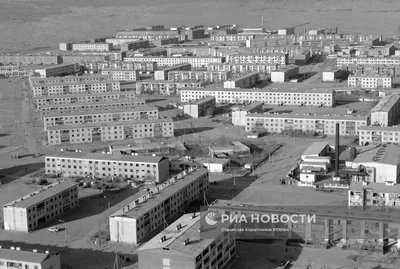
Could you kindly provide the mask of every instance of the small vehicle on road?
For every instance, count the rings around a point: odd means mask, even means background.
[[[60,229],[56,227],[52,227],[47,230],[50,232],[58,232]]]
[[[276,269],[280,268],[278,269],[284,269],[288,268],[288,267],[290,263],[290,261],[289,260],[285,260],[281,262],[279,267]]]

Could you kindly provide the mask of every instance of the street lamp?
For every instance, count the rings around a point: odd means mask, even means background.
[[[104,195],[103,198],[107,199],[108,203],[108,209],[110,209],[110,201],[108,197]]]
[[[67,227],[65,224],[65,231],[64,229],[65,234],[64,232],[65,242],[66,246],[67,244]],[[66,224],[66,222],[61,220],[57,220],[60,222]]]

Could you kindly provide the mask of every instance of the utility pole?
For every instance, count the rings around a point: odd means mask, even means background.
[[[99,218],[98,233],[98,237],[99,247],[101,251],[102,249],[102,244],[100,228],[101,222]]]

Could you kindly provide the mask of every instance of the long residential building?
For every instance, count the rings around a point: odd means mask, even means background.
[[[104,75],[110,75],[112,80],[127,81],[136,81],[140,79],[139,74],[139,70],[133,70],[119,69],[115,69],[105,68],[101,70],[101,74]]]
[[[395,208],[400,206],[400,185],[386,185],[385,183],[365,182],[352,182],[349,188],[348,195],[348,207],[374,207],[391,208]]]
[[[59,76],[72,75],[79,73],[81,70],[81,68],[79,64],[75,63],[76,64],[66,64],[52,65],[44,67],[38,68],[40,69],[35,69],[35,72],[39,74],[41,78],[55,77]]]
[[[277,70],[279,65],[275,63],[276,64],[242,64],[224,63],[214,64],[216,63],[212,63],[207,65],[207,71],[211,71],[215,72],[218,71],[236,73],[258,72],[261,73],[266,74],[270,74],[272,71]]]
[[[215,96],[217,103],[238,103],[259,101],[266,104],[277,105],[314,106],[322,106],[333,107],[335,104],[335,91],[327,89],[295,89],[285,88],[277,89],[273,88],[253,89],[236,89],[214,88],[189,88],[185,89],[181,89],[181,102],[189,102],[193,100],[197,100],[209,96]]]
[[[135,56],[133,57],[127,57],[123,60],[129,62],[157,62],[158,66],[168,66],[180,64],[188,63],[192,65],[192,67],[206,67],[208,64],[213,63],[224,63],[226,58],[222,57],[151,57],[147,57]]]
[[[128,38],[109,38],[105,40],[107,41],[105,42],[110,43],[112,44],[114,49],[121,49],[122,51],[131,50],[137,50],[143,48],[148,48],[149,46],[149,41],[145,40],[141,40]]]
[[[23,249],[22,251],[20,247],[11,247],[10,249],[2,248],[0,250],[0,263],[2,266],[2,268],[19,268],[50,269],[61,269],[61,264],[60,253],[56,252],[56,253],[45,251],[38,252],[38,249],[29,250]]]
[[[0,54],[0,62],[4,65],[14,64],[15,65],[33,65],[31,64],[40,65],[40,64],[47,65],[55,65],[64,63],[62,57],[58,55],[8,55]]]
[[[214,112],[216,106],[215,97],[210,96],[212,97],[207,97],[188,104],[184,104],[184,113],[194,118],[198,118],[207,116],[211,116],[215,113]]]
[[[249,73],[236,75],[232,77],[228,80],[224,82],[223,83],[223,87],[226,88],[249,88],[255,86],[260,80],[260,76],[258,72],[251,72]]]
[[[210,41],[214,42],[231,41],[243,41],[255,39],[255,35],[253,34],[250,34],[246,35],[214,35],[210,36]]]
[[[377,125],[385,127],[395,124],[400,114],[400,95],[396,94],[393,94],[388,96],[383,97],[380,101],[375,107],[371,109],[371,125]]]
[[[53,77],[43,77],[45,78],[37,77],[31,77],[29,78],[29,82],[31,86],[42,85],[50,84],[65,83],[81,82],[92,81],[106,81],[111,79],[112,78],[108,75],[84,75],[80,76],[73,76]]]
[[[85,43],[75,43],[71,44],[71,47],[72,51],[77,51],[84,52],[88,51],[103,52],[108,52],[113,50],[113,45],[109,43],[92,43],[89,42]]]
[[[106,122],[86,124],[53,126],[49,127],[47,131],[48,145],[74,144],[78,144],[105,141],[116,141],[130,139],[138,139],[156,137],[174,137],[174,126],[172,118],[160,118],[162,119],[144,120],[138,120],[114,122]]]
[[[203,81],[182,81],[182,82],[163,80],[145,80],[136,82],[136,93],[139,94],[153,94],[151,93],[166,95],[175,95],[179,93],[183,88],[200,88],[205,86],[207,84]]]
[[[130,70],[137,70],[141,73],[152,73],[159,68],[157,68],[157,63],[155,62],[131,62],[111,61],[107,62],[101,61],[97,62],[89,62],[83,63],[84,69],[89,71],[96,72],[101,72],[101,70],[106,69],[111,70],[115,69]]]
[[[90,81],[78,82],[62,83],[58,83],[42,85],[36,85],[32,86],[33,95],[34,97],[62,95],[77,94],[101,93],[108,92],[120,92],[120,82],[113,80],[109,80],[107,81]]]
[[[165,67],[154,72],[154,79],[157,80],[168,80],[168,76],[169,72],[176,71],[190,71],[191,69],[191,65],[187,63],[183,64],[181,64],[170,66]]]
[[[111,241],[133,244],[137,244],[144,240],[146,237],[176,216],[191,203],[204,197],[204,193],[208,191],[209,185],[209,174],[206,168],[197,168],[193,167],[182,172],[160,185],[152,188],[146,193],[139,193],[133,196],[131,203],[114,213],[109,217],[110,235]]]
[[[131,92],[127,91],[128,92],[108,92],[102,93],[82,94],[78,95],[74,94],[66,95],[42,96],[36,98],[36,106],[39,111],[43,106],[48,105],[62,105],[77,104],[88,103],[107,102],[125,100],[131,100],[136,99],[136,95],[132,90]]]
[[[239,53],[231,55],[228,56],[228,61],[229,63],[240,64],[278,64],[282,66],[288,64],[288,54],[286,53],[272,53],[242,52],[244,53]]]
[[[125,121],[146,119],[147,120],[158,119],[158,111],[157,107],[146,106],[134,107],[136,108],[124,109],[119,108],[112,110],[95,110],[77,111],[68,113],[64,113],[60,111],[56,111],[48,113],[43,116],[44,130],[46,130],[51,126],[86,124],[108,122],[116,122]]]
[[[348,116],[346,115],[342,116],[336,115],[332,116],[327,114],[323,115],[310,114],[290,114],[250,113],[245,116],[246,120],[246,131],[264,130],[273,133],[280,133],[285,130],[289,130],[310,131],[318,133],[323,133],[329,135],[335,135],[335,127],[336,123],[340,123],[340,135],[347,136],[353,136],[359,134],[360,128],[368,124],[368,117],[364,116]]]
[[[82,103],[64,104],[54,104],[44,105],[40,107],[40,109],[44,115],[55,112],[56,111],[62,113],[66,113],[66,114],[79,111],[87,111],[100,110],[98,109],[104,110],[108,110],[123,109],[127,110],[136,107],[145,105],[146,101],[143,99],[133,99],[129,100],[129,99],[125,100],[121,99],[123,100],[119,100],[113,101],[114,100],[103,102]]]
[[[89,56],[107,56],[110,62],[111,61],[123,61],[127,54],[127,52],[125,51],[108,51],[106,52],[78,52],[78,55]],[[103,59],[102,61],[104,61]]]
[[[390,76],[386,76],[380,75],[376,76],[360,75],[352,75],[348,76],[348,87],[357,87],[371,89],[388,88],[392,88],[393,86],[393,78]]]
[[[62,55],[62,62],[65,63],[78,63],[83,65],[88,62],[102,62],[111,60],[109,55]]]
[[[59,175],[67,177],[74,176],[90,176],[103,178],[114,177],[143,180],[147,180],[153,183],[161,183],[169,178],[169,159],[164,157],[114,154],[89,153],[69,152],[64,152],[54,155],[45,155],[45,173],[48,175]]]
[[[337,63],[337,67],[342,67],[350,65],[392,65],[396,66],[400,65],[400,57],[339,57],[336,59]]]
[[[360,128],[359,139],[359,145],[373,144],[392,143],[399,144],[400,142],[400,126],[390,126],[386,127],[378,126],[364,126]]]
[[[373,76],[384,75],[394,77],[399,77],[400,75],[400,66],[392,65],[388,66],[384,65],[349,65],[341,68],[355,75],[360,75]]]
[[[3,206],[4,229],[12,231],[30,232],[46,222],[56,218],[79,205],[78,204],[78,184],[71,181],[64,181],[54,183],[9,203]]]
[[[171,81],[200,81],[213,82],[217,83],[225,81],[231,78],[231,73],[227,71],[172,71],[168,73],[168,80]]]

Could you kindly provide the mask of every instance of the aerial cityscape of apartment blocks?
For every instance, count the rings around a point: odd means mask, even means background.
[[[78,184],[70,181],[62,181],[51,184],[7,204],[3,206],[4,229],[14,231],[29,232],[37,228],[47,222],[65,213],[69,210],[78,206]]]
[[[137,120],[114,122],[105,122],[85,124],[52,126],[47,128],[48,145],[74,144],[98,142],[103,141],[114,141],[132,139],[170,137],[174,137],[174,127],[173,120],[169,118],[161,118],[163,119],[143,120]]]
[[[217,103],[238,103],[258,101],[273,105],[285,105],[308,106],[322,106],[333,107],[335,104],[335,91],[330,89],[311,89],[281,88],[245,89],[206,88],[186,88],[181,90],[181,102],[189,102],[193,100],[197,100],[209,96],[214,96]]]
[[[132,197],[133,202],[109,216],[110,236],[112,241],[133,244],[137,244],[143,241],[147,236],[170,220],[180,212],[185,209],[186,206],[195,201],[200,200],[209,189],[209,174],[206,168],[193,168],[186,170],[173,177],[162,185],[153,187],[149,192],[139,193]]]
[[[136,99],[136,94],[133,92],[107,92],[103,93],[81,94],[77,95],[75,94],[64,95],[42,96],[36,98],[36,106],[39,111],[43,105],[67,105],[72,104],[91,103],[104,102],[126,100],[132,100]]]
[[[400,114],[400,95],[396,94],[392,94],[382,98],[376,106],[371,109],[371,125],[377,126],[376,125],[385,127],[395,124]]]
[[[71,176],[83,176],[106,177],[115,177],[148,180],[155,183],[161,183],[169,178],[169,162],[168,158],[151,156],[139,156],[115,154],[88,153],[84,154],[75,152],[63,152],[56,155],[46,155],[45,160],[46,174],[55,175],[62,175],[66,177]]]
[[[201,57],[162,57],[140,56],[134,56],[132,57],[127,57],[123,60],[129,62],[157,62],[158,67],[159,66],[169,66],[173,65],[189,63],[193,67],[205,67],[210,63],[224,63],[226,58],[222,57],[209,57],[205,56]]]
[[[44,78],[62,76],[69,75],[73,75],[81,72],[81,68],[79,64],[75,63],[76,64],[67,64],[63,63],[65,64],[54,65],[38,68],[40,69],[35,69],[35,72],[39,74],[40,77]]]
[[[54,111],[50,113],[46,113],[43,117],[44,126],[44,130],[51,126],[85,124],[107,122],[115,122],[145,119],[147,120],[158,119],[158,108],[149,106],[141,106],[127,109],[123,108],[118,108],[111,110],[106,110],[102,109],[96,110],[76,111],[68,113],[64,113],[60,111]]]
[[[110,75],[112,80],[127,81],[136,81],[140,79],[139,74],[139,70],[116,69],[115,69],[105,68],[101,70],[101,74],[104,75]]]
[[[120,81],[114,80],[106,80],[108,81],[102,80],[104,81],[87,81],[79,82],[59,83],[40,85],[41,86],[36,85],[32,86],[33,95],[34,97],[62,95],[75,94],[104,93],[107,92],[120,92]]]
[[[179,64],[165,67],[161,69],[156,70],[154,73],[154,79],[157,80],[168,80],[168,76],[169,72],[176,71],[190,71],[192,66],[190,65],[192,64],[185,63],[183,64]]]
[[[231,72],[225,71],[172,71],[168,72],[168,80],[171,81],[200,81],[213,82],[217,83],[225,81],[231,78],[232,75]]]

